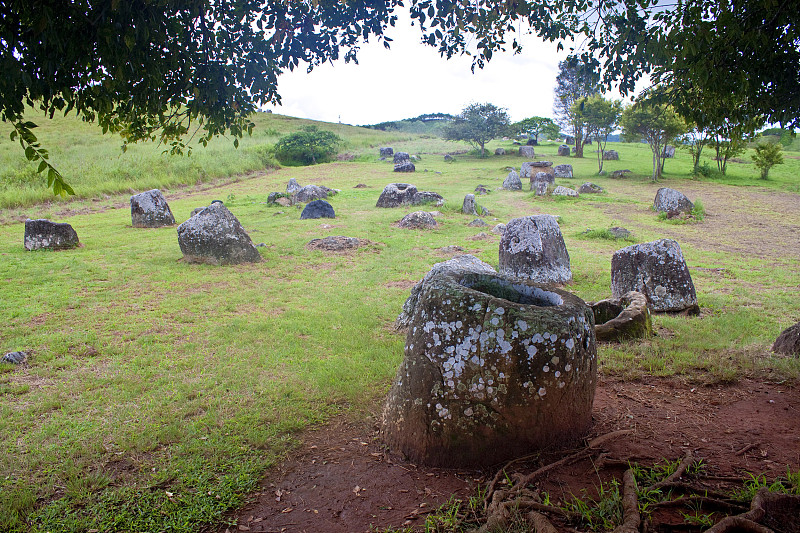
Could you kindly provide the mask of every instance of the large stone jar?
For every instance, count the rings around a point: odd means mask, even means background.
[[[387,444],[416,462],[440,466],[486,466],[545,447],[571,445],[590,427],[597,368],[593,312],[582,300],[570,293],[496,274],[444,270],[428,279],[418,298],[408,331],[404,356],[383,410],[382,435]]]

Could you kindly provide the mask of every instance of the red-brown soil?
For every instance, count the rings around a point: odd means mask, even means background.
[[[237,525],[214,529],[220,533],[227,531],[331,533],[381,531],[388,527],[421,526],[427,513],[453,496],[465,499],[495,474],[496,468],[483,471],[445,470],[413,465],[386,451],[377,438],[375,418],[358,424],[339,421],[307,433],[302,448],[278,468],[267,473],[260,491],[252,495],[250,502],[231,517]],[[705,387],[670,380],[650,379],[639,382],[601,381],[595,398],[592,437],[623,429],[633,430],[603,445],[611,458],[631,459],[648,466],[665,459],[677,460],[689,453],[705,460],[705,473],[718,476],[742,476],[763,473],[770,480],[800,468],[800,389],[794,385],[743,380],[736,384]],[[555,503],[585,489],[591,494],[599,482],[621,477],[623,467],[605,467],[598,470],[589,458],[551,471],[539,481],[539,488],[548,492]],[[542,455],[530,468],[552,462],[567,453],[552,451]]]

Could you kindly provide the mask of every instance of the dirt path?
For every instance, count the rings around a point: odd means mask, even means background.
[[[220,533],[240,531],[330,533],[381,531],[388,527],[416,526],[423,524],[425,513],[453,496],[463,498],[495,472],[432,469],[416,466],[386,452],[377,437],[374,419],[371,424],[355,425],[340,421],[307,434],[303,448],[267,477],[249,503],[232,517],[238,525],[211,530]],[[634,432],[607,445],[610,457],[631,458],[648,466],[663,459],[680,459],[690,450],[695,458],[704,458],[709,473],[724,476],[763,472],[769,479],[800,469],[800,389],[792,386],[744,380],[732,386],[697,387],[672,380],[650,380],[642,382],[603,381],[598,387],[594,405],[594,424],[591,437],[624,428]],[[556,501],[592,489],[600,482],[620,473],[612,470],[596,472],[588,459],[553,471],[540,484]]]

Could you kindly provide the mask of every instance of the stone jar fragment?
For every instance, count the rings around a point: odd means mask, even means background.
[[[579,188],[577,192],[580,194],[598,194],[603,192],[604,190],[603,188],[597,185],[590,182],[584,182]]]
[[[620,298],[630,291],[636,291],[645,294],[652,310],[658,312],[684,312],[690,314],[699,312],[695,288],[688,268],[679,245],[675,240],[661,239],[656,241],[629,246],[613,253],[611,265],[611,288],[613,298]]]
[[[30,251],[43,249],[58,250],[74,248],[80,246],[79,240],[76,232],[70,224],[66,223],[56,223],[46,219],[37,219],[35,220],[27,219],[25,223],[24,238],[24,246],[26,250]]]
[[[505,275],[541,283],[563,284],[572,279],[570,260],[563,237],[555,217],[548,215],[537,215],[513,219],[507,223],[505,231],[501,238],[499,246],[499,272]]]
[[[777,338],[772,347],[772,352],[788,355],[800,356],[800,322],[780,332],[782,333]]]
[[[680,212],[691,213],[694,207],[693,203],[682,193],[672,188],[659,188],[654,199],[653,210],[660,212]]]
[[[485,466],[547,447],[569,447],[590,428],[597,366],[593,313],[582,300],[566,292],[498,275],[445,271],[430,277],[419,295],[406,339],[405,355],[387,398],[382,415],[382,437],[391,449],[401,452],[415,462],[436,466],[459,467]]]
[[[438,225],[434,217],[430,212],[422,211],[418,211],[405,215],[398,223],[398,227],[408,229],[432,229],[437,227]]]
[[[302,188],[299,184],[295,178],[290,178],[289,182],[287,184],[286,190],[286,194],[291,195],[295,194],[297,192]]]
[[[502,188],[508,190],[522,190],[521,178],[517,172],[513,168],[509,173],[504,181],[503,180]]]
[[[180,249],[184,255],[184,261],[192,263],[207,263],[221,265],[246,263],[263,261],[261,256],[248,235],[235,216],[222,203],[213,203],[205,209],[178,226],[177,230]]]
[[[174,225],[175,220],[167,202],[160,190],[154,189],[131,196],[130,201],[131,208],[132,226],[139,228],[155,228]]]
[[[477,215],[475,200],[475,194],[466,194],[462,206],[462,213],[469,215]]]
[[[631,291],[619,298],[611,298],[588,304],[592,309],[595,320],[595,333],[597,341],[620,341],[630,339],[648,337],[652,335],[652,322],[647,299],[642,293]]]
[[[335,212],[331,204],[324,200],[314,200],[306,205],[301,214],[301,219],[335,218]]]
[[[308,185],[302,187],[295,192],[292,199],[296,202],[305,203],[312,202],[318,200],[323,200],[328,199],[329,193],[332,189],[316,185]]]

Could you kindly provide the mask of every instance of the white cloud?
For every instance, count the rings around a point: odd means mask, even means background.
[[[443,112],[455,114],[470,102],[488,102],[507,108],[513,121],[532,116],[552,116],[553,95],[559,60],[566,58],[566,52],[557,53],[555,43],[544,43],[534,36],[522,36],[523,50],[522,54],[496,53],[484,69],[471,72],[471,57],[457,57],[447,60],[439,56],[435,48],[421,44],[419,28],[410,26],[408,15],[404,15],[395,28],[390,28],[388,34],[393,40],[389,51],[381,43],[371,42],[362,46],[358,65],[341,61],[316,68],[309,74],[302,68],[280,75],[278,88],[284,105],[273,108],[275,112],[292,116],[352,124],[368,124],[413,117],[424,113]]]

